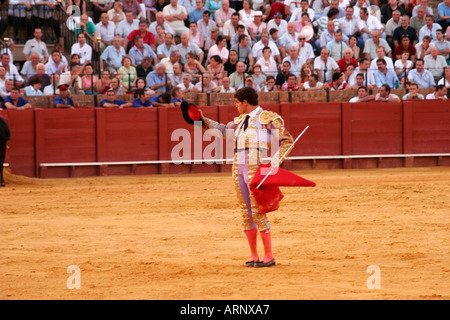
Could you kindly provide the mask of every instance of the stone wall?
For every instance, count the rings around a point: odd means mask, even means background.
[[[310,102],[348,102],[352,97],[356,96],[356,90],[324,91],[279,92],[265,93],[259,93],[259,103],[262,105],[283,103]],[[216,94],[196,93],[194,94],[187,94],[185,97],[188,101],[199,106],[209,106],[234,105],[234,94],[230,93],[226,94]],[[77,95],[72,98],[85,108],[100,106],[100,101],[107,97],[104,95]],[[34,108],[52,108],[54,96],[41,96],[37,97],[25,97],[32,104]],[[401,98],[406,93],[406,89],[394,89],[390,91]],[[118,97],[119,100],[131,101],[135,98],[134,95],[123,95]],[[421,89],[420,92],[425,96],[429,93],[434,91],[434,89]]]

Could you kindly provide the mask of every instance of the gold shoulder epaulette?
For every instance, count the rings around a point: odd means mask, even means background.
[[[261,124],[267,124],[273,121],[278,118],[279,119],[282,121],[282,119],[280,115],[274,112],[270,111],[262,111],[259,116],[259,120]]]
[[[245,117],[246,116],[248,115],[246,114],[242,114],[239,116],[234,118],[234,122],[235,124],[239,124]]]

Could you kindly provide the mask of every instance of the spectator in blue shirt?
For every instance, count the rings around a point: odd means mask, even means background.
[[[53,103],[53,107],[56,108],[71,108],[78,107],[78,103],[75,103],[69,95],[69,86],[65,84],[62,84],[58,86],[59,91],[59,95],[54,98]]]
[[[172,104],[175,106],[180,106],[182,101],[185,101],[184,96],[184,92],[181,87],[177,86],[172,89]]]
[[[100,107],[111,108],[122,108],[131,107],[134,105],[130,102],[122,101],[123,100],[118,100],[115,91],[111,89],[107,91],[106,95],[106,99],[103,99],[100,103]]]
[[[418,87],[420,88],[428,88],[435,87],[436,85],[433,74],[428,70],[424,69],[424,61],[421,59],[417,59],[415,63],[416,68],[411,70],[408,74],[408,80],[412,81],[420,86]]]
[[[142,107],[150,107],[152,106],[151,95],[151,91],[147,89],[146,90],[139,92],[139,97],[133,100],[133,107],[137,108]]]
[[[166,72],[166,68],[164,64],[160,63],[159,63],[155,66],[155,70],[149,73],[146,78],[148,88],[149,88],[154,91],[160,91],[158,92],[163,93],[167,92],[167,89],[171,87],[171,83],[167,78],[165,72]]]
[[[437,8],[438,12],[437,17],[437,22],[442,26],[443,30],[446,30],[449,25],[450,27],[450,0],[444,0],[442,3],[438,4]]]
[[[155,53],[150,46],[146,43],[144,43],[144,39],[140,36],[136,36],[134,40],[135,41],[135,45],[130,49],[129,54],[130,59],[131,58],[132,62],[132,66],[136,67],[136,66],[141,64],[144,57],[148,56],[149,57],[153,60],[156,65],[157,57]]]
[[[388,84],[390,88],[395,88],[397,83],[398,84],[399,84],[399,80],[394,70],[390,69],[387,69],[387,65],[386,60],[382,59],[378,59],[377,62],[378,71],[374,73],[374,79],[378,88],[385,84]]]
[[[106,48],[103,52],[100,57],[100,65],[101,69],[108,68],[111,74],[117,71],[122,65],[122,59],[126,54],[125,50],[122,45],[122,40],[121,36],[117,35],[113,38],[112,45],[106,47]]]
[[[203,17],[203,12],[210,10],[204,6],[204,1],[202,0],[196,0],[195,3],[195,9],[190,12],[189,17],[189,22],[196,22],[202,19]]]
[[[11,90],[11,91],[10,95],[6,96],[4,99],[3,108],[10,110],[19,109],[31,109],[32,107],[30,103],[27,100],[20,96],[20,89],[16,87]]]
[[[162,93],[164,94],[154,96],[150,98],[152,108],[153,107],[164,107],[173,106],[173,104],[171,102],[171,95],[168,93]]]

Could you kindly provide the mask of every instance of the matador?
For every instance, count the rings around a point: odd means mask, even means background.
[[[271,227],[266,214],[261,213],[257,203],[250,189],[250,182],[270,150],[270,163],[271,167],[281,164],[287,155],[290,147],[294,141],[289,132],[285,129],[283,119],[276,113],[264,110],[259,106],[257,93],[252,87],[243,87],[235,93],[235,105],[240,115],[226,125],[207,118],[200,112],[203,130],[216,129],[226,138],[226,130],[234,130],[234,156],[232,170],[232,175],[243,220],[243,228],[246,234],[251,253],[250,258],[245,265],[249,267],[269,267],[275,265],[275,260],[272,252]],[[264,249],[264,257],[260,261],[257,250],[257,240],[258,230],[261,237]]]

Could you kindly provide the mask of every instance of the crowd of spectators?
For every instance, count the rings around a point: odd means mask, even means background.
[[[50,53],[43,37],[43,26],[51,27],[58,38],[61,34],[61,27],[48,12],[56,5],[57,0],[9,0],[8,21],[0,21],[0,37],[9,22],[17,38],[19,28],[23,27],[30,39],[25,44],[23,51],[25,61],[19,73],[10,50],[15,43],[11,39],[0,55],[0,95],[4,101],[3,108],[29,107],[16,97],[18,91],[21,98],[39,95],[57,95],[63,103],[54,103],[55,107],[73,106],[72,95],[102,94],[108,97],[99,104],[105,107],[140,107],[178,105],[184,98],[184,94],[197,92],[218,93],[234,92],[244,86],[251,86],[260,92],[283,91],[344,90],[357,89],[357,96],[350,101],[398,101],[390,90],[396,88],[405,88],[411,91],[403,99],[444,98],[440,93],[450,86],[450,0],[443,0],[434,11],[425,0],[170,0],[62,0],[63,9],[75,4],[79,9],[73,32],[76,39],[67,60],[61,46],[56,46]],[[417,94],[417,88],[435,88],[437,93],[429,97]],[[124,94],[134,94],[136,98],[133,103],[126,103],[116,97]],[[97,51],[100,58],[100,70],[94,70],[92,54]],[[87,13],[87,2],[91,2],[92,18]]]

